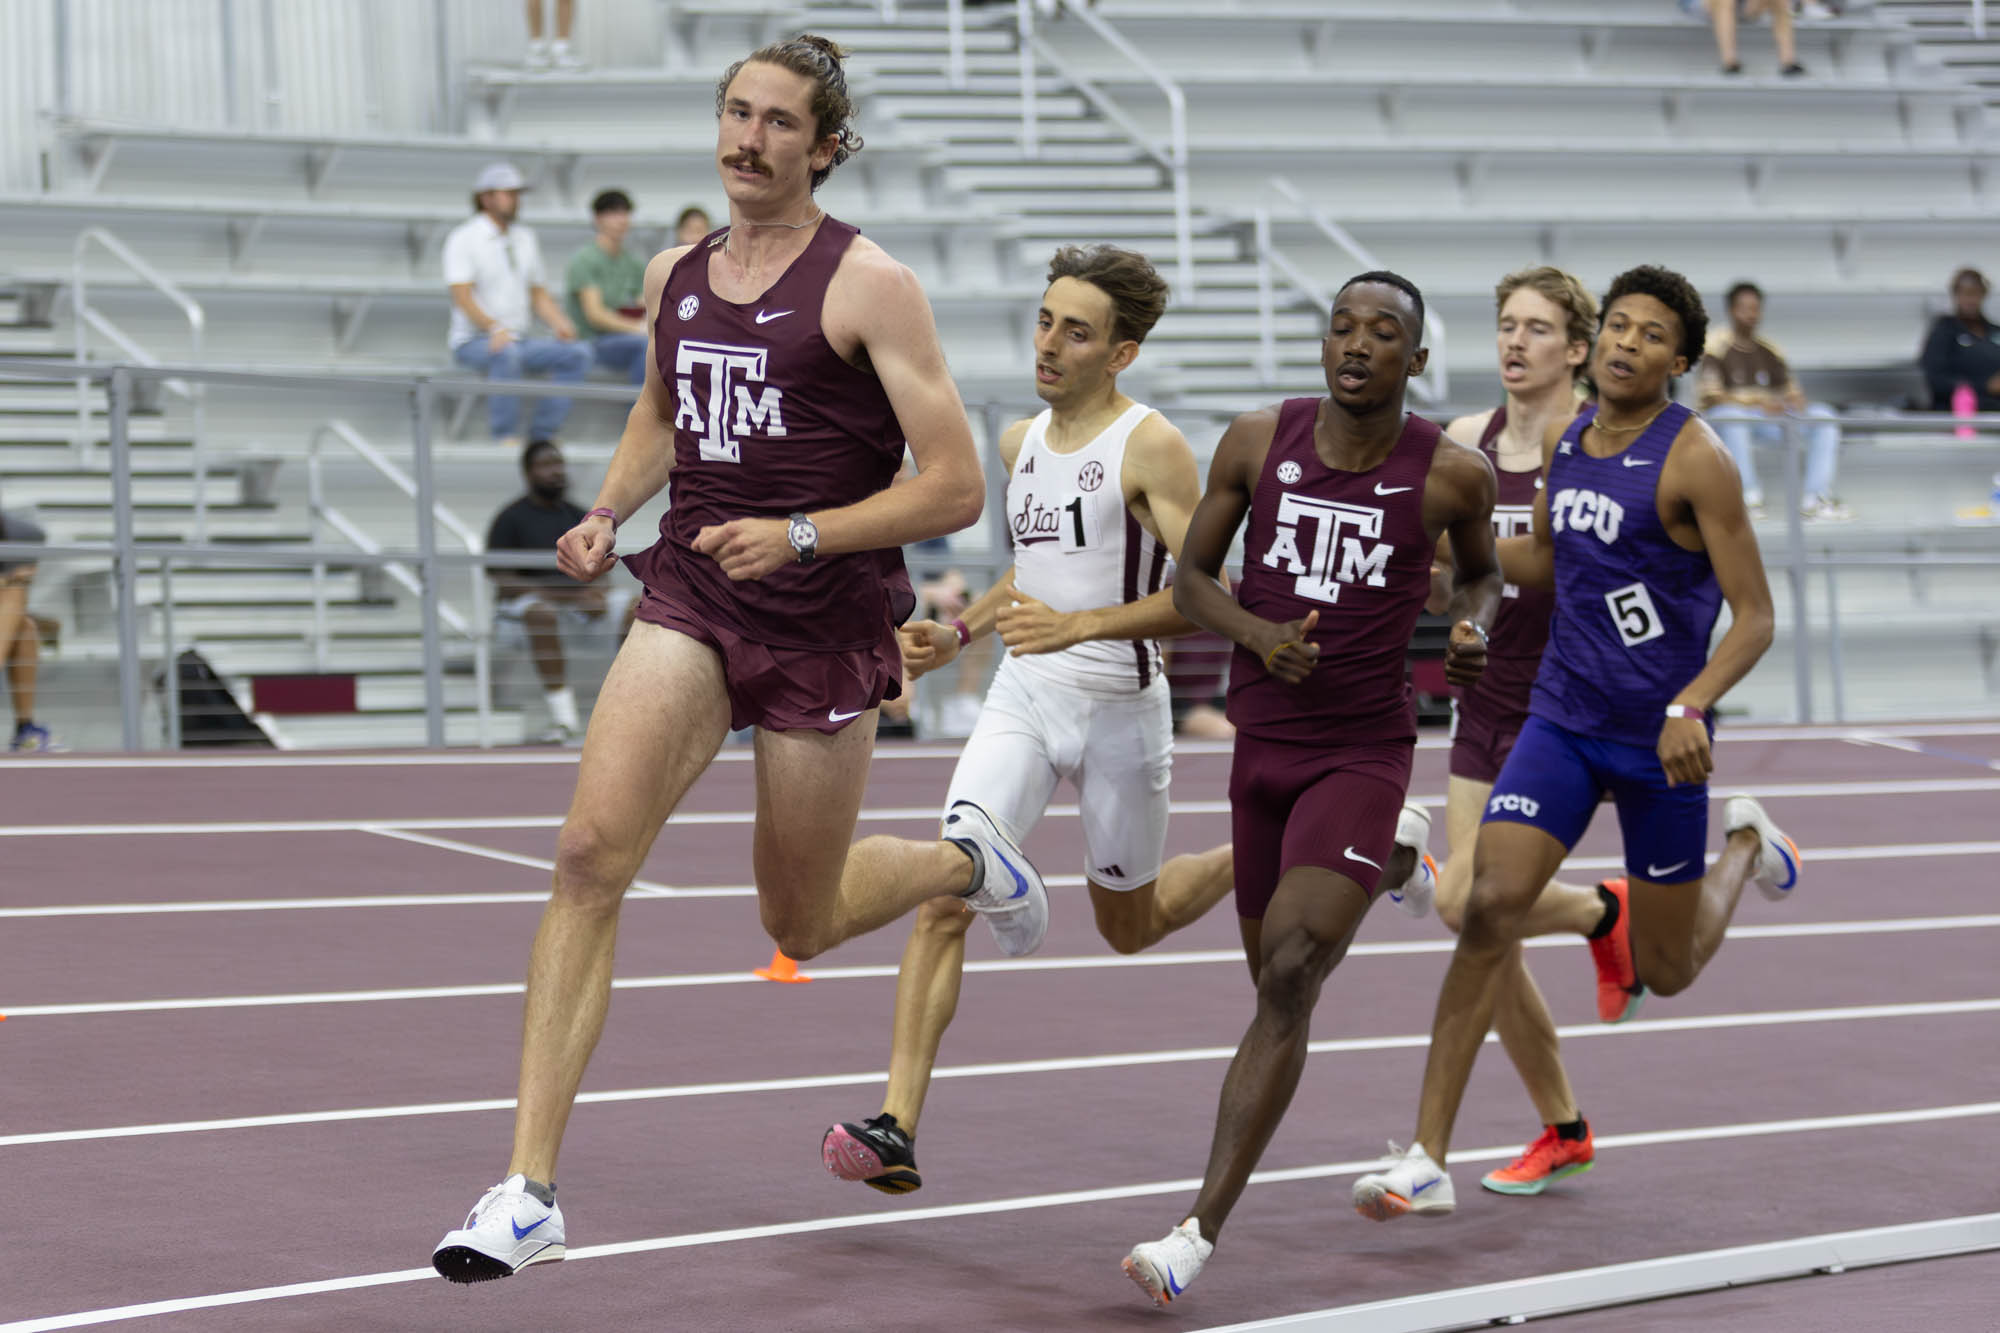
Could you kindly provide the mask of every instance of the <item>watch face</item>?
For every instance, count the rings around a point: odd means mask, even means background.
[[[817,536],[816,527],[809,521],[801,520],[791,523],[789,530],[789,539],[796,548],[803,548],[816,545]]]

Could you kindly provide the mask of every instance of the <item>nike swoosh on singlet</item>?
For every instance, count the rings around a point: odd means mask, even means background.
[[[776,312],[767,312],[760,310],[755,317],[755,323],[759,325],[784,317],[795,312],[790,309]]]
[[[1652,465],[1654,460],[1648,459],[1637,459],[1628,457],[1623,460],[1623,466],[1630,468],[1640,466]]]
[[[1414,488],[1410,486],[1386,487],[1377,482],[1374,488],[1374,493],[1379,496],[1386,496],[1406,492]]]

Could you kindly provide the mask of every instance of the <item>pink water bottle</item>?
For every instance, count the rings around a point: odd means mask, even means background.
[[[1977,413],[1977,396],[1973,387],[1966,383],[1960,383],[1954,388],[1951,399],[1951,414],[1957,418],[1970,418]],[[1976,430],[1969,425],[1960,425],[1953,432],[1958,439],[1971,439],[1976,437]]]

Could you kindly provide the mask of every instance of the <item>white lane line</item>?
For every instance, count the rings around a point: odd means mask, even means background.
[[[513,1097],[342,1109],[0,1135],[0,1148],[273,1127],[439,1116],[514,1109]],[[1619,1025],[1588,1024],[1558,1027],[1558,1037],[1568,1040],[1978,1014],[2000,1012],[2000,998],[1690,1016],[1636,1021]],[[947,1066],[934,1070],[934,1079],[982,1078],[1096,1071],[1232,1059],[1235,1047],[1209,1047]],[[854,1073],[731,1081],[585,1092],[576,1098],[579,1105],[596,1105],[880,1085],[888,1079],[886,1070]],[[1325,1039],[1309,1043],[1309,1053],[1317,1055],[1425,1048],[1429,1033],[1390,1036]]]
[[[405,818],[390,817],[342,820],[289,820],[20,825],[0,827],[0,837],[77,837],[378,831],[383,829],[445,831],[557,828],[564,820],[559,814],[471,817]],[[1875,797],[2000,791],[2000,777],[1859,782],[1794,783],[1716,787],[1717,798],[1737,790],[1762,798],[1813,797]],[[754,811],[677,811],[667,826],[742,825],[754,823]],[[939,817],[935,806],[864,808],[857,817],[864,822],[933,822]],[[1227,814],[1231,808],[1227,800],[1172,801],[1170,811],[1176,814]],[[1078,818],[1080,808],[1072,803],[1048,806],[1047,818]],[[1410,797],[1415,804],[1442,809],[1447,799],[1443,793]]]
[[[0,920],[84,916],[167,915],[189,913],[540,903],[546,901],[547,891],[528,892],[380,895],[149,903],[65,904],[0,908]],[[1882,844],[1806,849],[1807,863],[2000,855],[2000,840],[1911,844]],[[377,826],[358,826],[358,830],[544,870],[553,870],[553,861]],[[637,880],[640,899],[742,898],[756,896],[754,884],[671,886]],[[1572,857],[1563,863],[1563,872],[1601,871],[1623,867],[1622,856]],[[1085,882],[1080,875],[1045,875],[1047,885],[1058,888],[1079,887]]]
[[[1083,1205],[1195,1191],[1202,1181],[1189,1178],[989,1200],[971,1203],[910,1208],[673,1235],[569,1249],[567,1262],[828,1232]],[[0,1333],[47,1333],[129,1319],[434,1279],[436,1275],[428,1266],[46,1316],[0,1324]],[[1618,1149],[1965,1120],[2000,1115],[2000,1101],[1883,1112],[1699,1127],[1599,1137],[1598,1148]],[[1249,1178],[1252,1185],[1298,1182],[1358,1174],[1388,1165],[1382,1158],[1256,1172]],[[1519,1153],[1518,1143],[1506,1146],[1454,1152],[1453,1163],[1509,1160]]]
[[[31,759],[0,758],[0,770],[201,770],[380,767],[387,768],[572,767],[579,761],[579,750],[536,750],[517,751],[348,753],[306,752],[248,755],[84,755],[44,756]],[[1718,743],[1816,741],[1866,741],[1885,738],[1952,738],[2000,734],[2000,723],[1970,721],[1961,723],[1769,725],[1726,726],[1717,734]],[[875,749],[874,761],[957,759],[962,747],[958,744],[882,744]],[[1176,740],[1176,754],[1229,754],[1232,743]],[[718,754],[716,763],[748,763],[755,757],[750,747],[728,747]],[[1439,751],[1450,748],[1448,738],[1426,735],[1417,741],[1418,750]]]
[[[436,837],[396,827],[366,824],[360,831],[404,842],[550,872],[555,870],[555,861],[548,859],[523,855],[461,841]],[[667,886],[645,880],[634,880],[629,888],[644,897],[677,896],[677,891]]]
[[[0,999],[0,1012],[17,1018],[78,1016],[494,997],[523,994],[522,981],[446,986],[46,1004],[10,1004]],[[966,973],[1117,970],[1221,963],[1241,966],[1242,954],[1234,949],[1155,951],[1136,955],[1059,956],[967,961]],[[1962,916],[1731,926],[1725,938],[1740,940],[1900,934],[2000,927],[2000,913]],[[615,978],[613,990],[675,989],[744,984],[761,980],[749,969],[720,972]],[[1351,946],[1347,956],[1361,958],[1451,953],[1455,938],[1442,937],[1419,940],[1368,942]],[[815,981],[890,979],[898,974],[897,964],[809,967]],[[1579,936],[1549,936],[1522,941],[1526,948],[1576,948],[1585,944]]]

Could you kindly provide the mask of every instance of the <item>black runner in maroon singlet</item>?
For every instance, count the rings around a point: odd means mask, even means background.
[[[1248,611],[1281,624],[1320,612],[1312,637],[1322,652],[1305,682],[1293,687],[1270,675],[1255,654],[1239,646],[1232,661],[1227,713],[1240,732],[1285,740],[1351,745],[1416,737],[1415,714],[1405,664],[1412,632],[1428,595],[1433,543],[1423,524],[1423,497],[1440,428],[1411,414],[1391,453],[1366,473],[1332,469],[1318,458],[1312,434],[1321,399],[1286,400],[1249,507],[1239,600]]]

